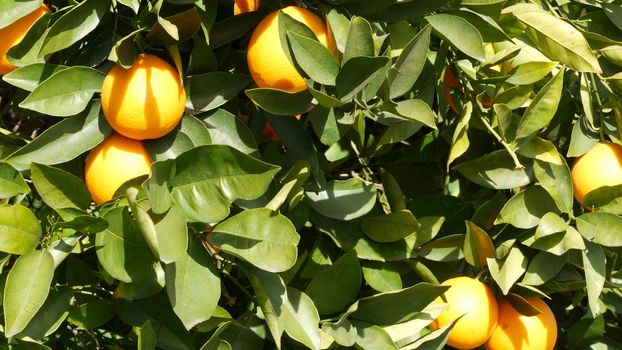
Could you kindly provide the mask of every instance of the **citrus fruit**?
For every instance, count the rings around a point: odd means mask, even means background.
[[[450,67],[446,67],[445,72],[443,78],[443,92],[444,96],[450,107],[456,114],[460,114],[460,112],[455,104],[453,100],[452,94],[452,90],[457,90],[462,91],[463,86],[456,76],[452,69]]]
[[[525,316],[516,311],[508,301],[502,299],[499,303],[499,311],[498,324],[484,347],[489,350],[551,350],[554,348],[557,336],[557,326],[555,318],[551,310],[545,302],[536,298],[526,298],[529,303],[542,312],[534,316]]]
[[[138,140],[159,138],[173,130],[182,117],[185,110],[186,95],[179,75],[175,68],[165,61],[156,56],[145,54],[139,54],[129,69],[125,69],[119,65],[114,66],[105,77],[101,94],[102,108],[106,119],[113,129],[124,136]]]
[[[449,307],[445,310],[434,320],[430,326],[433,331],[452,322],[459,317],[464,315],[454,326],[454,328],[450,331],[447,344],[458,349],[473,349],[485,343],[496,326],[497,325],[498,307],[495,297],[489,288],[483,283],[476,279],[463,276],[449,279],[440,285],[451,286],[444,294]],[[437,301],[442,302],[440,296]]]
[[[256,11],[259,8],[260,4],[260,0],[235,0],[234,2],[233,13],[234,15],[238,15],[243,13]]]
[[[297,92],[305,90],[307,86],[303,78],[289,60],[281,45],[279,33],[278,16],[281,11],[310,28],[324,46],[329,47],[329,39],[325,23],[317,16],[308,10],[294,6],[290,6],[281,10],[272,12],[259,23],[251,37],[247,52],[247,61],[250,73],[258,87],[275,88],[293,92]]]
[[[572,167],[572,176],[574,191],[574,196],[579,203],[583,204],[584,196],[593,190],[603,186],[612,186],[622,184],[622,146],[612,143],[600,142],[591,148],[587,153],[576,159]]]
[[[6,57],[7,52],[15,45],[19,44],[33,24],[40,18],[47,13],[50,12],[49,8],[43,3],[38,9],[23,17],[6,27],[0,29],[0,75],[6,74],[17,68],[9,62]]]
[[[96,147],[90,151],[86,161],[85,174],[85,183],[95,203],[100,204],[112,199],[115,192],[122,184],[129,180],[139,176],[149,174],[152,161],[141,141],[127,138],[114,132]]]

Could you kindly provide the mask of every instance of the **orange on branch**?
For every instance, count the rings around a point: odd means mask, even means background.
[[[488,350],[552,350],[555,345],[557,337],[557,324],[554,316],[551,310],[545,302],[540,299],[534,298],[527,298],[527,301],[534,307],[542,312],[534,316],[526,316],[521,314],[506,300],[499,301],[499,311],[498,324],[484,347]]]
[[[463,276],[449,279],[440,285],[451,286],[444,294],[449,307],[440,314],[429,327],[434,330],[451,323],[459,317],[464,315],[454,326],[449,335],[447,344],[458,349],[472,349],[484,344],[497,325],[498,305],[494,295],[487,285],[474,278]],[[439,296],[436,301],[443,302]]]
[[[0,75],[4,75],[16,69],[16,67],[8,61],[6,56],[9,50],[14,46],[20,43],[28,31],[37,20],[50,11],[48,7],[43,3],[38,9],[19,19],[5,28],[0,29]]]
[[[247,51],[247,61],[249,70],[258,87],[282,89],[291,92],[298,92],[308,89],[305,81],[288,58],[282,47],[280,39],[278,18],[281,11],[307,26],[312,30],[323,45],[330,48],[330,40],[325,22],[313,13],[305,9],[294,6],[290,6],[271,13],[260,22],[253,33]]]
[[[179,74],[175,68],[165,61],[153,55],[143,54],[137,56],[129,69],[125,69],[119,65],[112,68],[106,76],[103,85],[101,94],[102,108],[106,119],[113,129],[124,136],[138,140],[159,138],[173,130],[183,116],[185,110],[186,94]]]
[[[130,139],[116,133],[113,133],[97,146],[97,147],[90,151],[86,161],[85,174],[85,183],[95,203],[100,204],[112,199],[115,192],[122,184],[129,180],[139,176],[149,174],[152,161],[141,141]]]
[[[260,0],[234,0],[233,14],[236,15],[249,12],[257,11],[260,5]]]
[[[591,191],[603,186],[613,186],[622,184],[622,146],[612,143],[599,142],[586,153],[574,161],[571,173],[573,182],[574,196],[579,203],[583,205],[584,197]]]

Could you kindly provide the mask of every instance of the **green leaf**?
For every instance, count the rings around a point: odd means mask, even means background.
[[[594,212],[581,215],[576,219],[577,229],[584,238],[590,242],[608,247],[622,247],[622,237],[620,233],[622,229],[622,218],[614,214],[603,212]]]
[[[9,164],[0,162],[0,198],[8,198],[16,195],[21,193],[26,194],[30,193],[30,188],[24,180],[22,175],[15,169]]]
[[[338,62],[326,47],[316,40],[304,36],[288,30],[287,36],[290,46],[295,57],[296,62],[311,79],[321,84],[328,85],[335,85],[335,80],[340,67]]]
[[[359,292],[361,285],[361,267],[355,252],[351,251],[343,255],[332,265],[321,271],[315,275],[305,290],[306,294],[313,300],[318,309],[320,315],[325,315],[341,311],[350,303],[354,301]]]
[[[68,316],[67,321],[77,326],[83,328],[95,328],[100,327],[115,317],[115,314],[111,300],[94,300],[80,305],[71,309]]]
[[[342,65],[353,58],[362,56],[373,57],[375,52],[371,25],[363,17],[353,16],[350,22],[347,39],[342,60]]]
[[[291,221],[279,213],[266,208],[257,208],[243,211],[217,225],[212,233],[206,239],[224,251],[247,261],[263,270],[273,272],[282,272],[287,270],[295,264],[297,256],[297,245],[300,239]]]
[[[562,158],[554,144],[550,141],[536,136],[531,138],[524,139],[520,142],[517,150],[517,154],[530,158],[539,160],[540,161],[552,163],[556,165],[562,165]]]
[[[514,247],[510,249],[509,254],[502,260],[491,258],[487,259],[489,271],[495,281],[500,288],[504,295],[507,295],[512,286],[516,283],[527,269],[528,260],[518,248]]]
[[[542,53],[551,59],[562,63],[580,72],[585,72],[602,73],[601,68],[588,43],[581,33],[571,24],[544,11],[529,11],[525,12],[515,12],[514,14],[521,22],[527,26],[525,31],[530,39]]]
[[[251,77],[244,74],[221,72],[210,72],[202,74],[189,76],[185,79],[184,86],[187,97],[186,107],[194,111],[203,112],[215,109],[221,106],[233,98],[237,96],[239,92],[251,82]]]
[[[305,113],[311,108],[312,95],[307,90],[300,92],[292,93],[277,89],[267,88],[254,88],[245,91],[246,95],[259,107],[272,114],[284,116],[292,116]]]
[[[60,169],[36,163],[32,163],[30,168],[33,183],[44,202],[52,208],[57,209],[68,208],[85,209],[89,207],[91,203],[91,197],[83,181],[72,174]]]
[[[355,341],[358,348],[366,350],[384,349],[389,350],[398,350],[397,345],[393,341],[388,333],[384,329],[379,326],[356,322],[352,322],[356,329],[357,336]]]
[[[358,300],[358,308],[349,316],[352,319],[379,325],[390,325],[407,321],[419,314],[424,308],[449,288],[448,287],[429,284],[427,283],[419,283],[415,285],[395,292],[382,293],[367,297]]]
[[[437,35],[467,55],[482,62],[486,59],[483,47],[483,39],[477,28],[463,18],[457,16],[446,14],[435,14],[424,18],[430,24]]]
[[[49,30],[48,26],[54,15],[49,13],[43,16],[32,25],[22,40],[7,51],[6,55],[7,59],[14,65],[19,66],[25,66],[37,63],[44,63],[44,58],[39,56],[38,54],[43,43],[45,36]]]
[[[169,177],[168,185],[172,186],[171,193],[174,201],[183,211],[189,221],[213,223],[221,220],[228,216],[230,203],[238,199],[253,200],[264,194],[279,168],[251,157],[228,146],[220,145],[208,145],[198,147],[184,153],[174,160],[175,173]],[[152,175],[164,171],[163,178],[167,177],[170,172],[169,166],[161,167],[157,161],[152,167]]]
[[[556,276],[562,269],[567,260],[566,256],[562,257],[543,251],[536,254],[531,260],[526,271],[523,279],[521,283],[534,286],[540,286]]]
[[[344,64],[336,79],[336,92],[340,100],[345,102],[352,100],[355,96],[366,88],[368,84],[376,78],[376,73],[380,72],[385,69],[389,60],[387,57],[367,57],[362,56],[358,57],[354,57]]]
[[[486,266],[487,258],[494,258],[494,248],[493,243],[487,233],[482,229],[470,221],[466,221],[466,231],[465,240],[463,248],[465,259],[469,264],[482,268]]]
[[[505,189],[516,188],[530,184],[530,179],[525,169],[516,169],[515,164],[506,150],[497,150],[476,159],[461,163],[453,168],[457,170],[468,179],[482,186],[494,189]],[[520,160],[523,165],[528,166],[527,162]]]
[[[573,204],[573,190],[570,170],[564,159],[562,158],[562,165],[557,165],[552,163],[539,161],[534,161],[534,172],[536,178],[540,184],[549,194],[555,201],[558,208],[563,212],[568,213],[572,212]]]
[[[423,336],[413,343],[400,349],[402,350],[439,350],[444,349],[450,333],[454,326],[460,319],[460,317],[452,322],[442,327]]]
[[[400,211],[397,211],[383,215],[363,218],[361,227],[364,233],[373,240],[379,242],[392,242],[400,240],[416,232],[421,226],[413,214],[407,210]]]
[[[0,1],[0,29],[4,28],[15,22],[17,20],[31,13],[37,9],[43,2],[42,0],[28,1],[21,1],[14,0],[10,1]]]
[[[561,256],[571,249],[577,249],[581,250],[585,249],[583,239],[579,232],[573,227],[568,225],[560,216],[552,212],[548,212],[542,216],[535,234],[522,241],[524,244],[536,249],[543,250],[556,255]]]
[[[237,117],[223,109],[219,109],[202,117],[205,125],[206,125],[211,138],[212,144],[228,145],[244,153],[251,155],[257,155],[257,143],[249,127]]]
[[[433,129],[437,129],[436,124],[436,116],[430,107],[430,105],[424,101],[420,99],[411,99],[407,100],[399,101],[396,106],[396,110],[401,116],[406,118],[410,121],[422,124]]]
[[[53,333],[57,330],[68,315],[74,295],[73,291],[69,288],[61,288],[59,289],[51,289],[44,303],[25,329],[16,336],[19,338],[28,337],[35,340],[39,340]]]
[[[365,184],[361,179],[355,178],[347,180],[334,180],[327,183],[326,187],[317,192],[309,191],[305,192],[305,200],[311,207],[323,215],[340,220],[351,220],[362,216],[366,214],[372,209],[376,202],[376,190],[374,186]]]
[[[450,164],[467,151],[470,145],[470,142],[468,136],[468,132],[473,109],[473,105],[471,102],[467,102],[464,106],[459,120],[454,131],[452,139],[452,144],[450,152],[447,161],[447,169],[449,169]]]
[[[303,344],[308,348],[318,350],[320,349],[320,339],[319,326],[320,318],[317,310],[311,298],[304,293],[294,288],[287,287],[287,300],[283,305],[283,314],[282,314],[285,332],[293,339]]]
[[[50,290],[50,286],[54,273],[54,262],[50,253],[44,250],[34,250],[18,258],[9,272],[4,289],[3,303],[4,317],[4,332],[6,337],[11,337],[24,330],[27,325],[44,303]],[[1,219],[6,216],[0,215]]]
[[[86,112],[77,116],[63,120],[48,129],[32,141],[9,156],[5,161],[13,166],[20,171],[26,170],[30,168],[30,164],[34,162],[49,165],[63,163],[73,159],[85,152],[91,149],[101,142],[109,135],[112,130],[100,113],[101,109],[101,105],[99,101],[91,103],[90,109]],[[71,143],[71,147],[66,146]]]
[[[549,74],[551,71],[557,64],[556,62],[541,62],[536,61],[532,62],[527,62],[520,65],[514,69],[510,77],[505,82],[514,85],[528,85],[533,84],[539,81]]]
[[[96,28],[106,13],[110,11],[111,4],[110,0],[87,0],[76,5],[60,17],[51,27],[45,38],[43,45],[39,53],[39,57],[65,49],[82,39]],[[80,80],[73,80],[74,83]]]
[[[31,210],[26,207],[18,205],[14,206],[4,205],[0,205],[0,251],[12,254],[25,254],[30,252],[38,245],[41,238],[42,232],[41,226],[37,218]]]
[[[150,320],[147,320],[140,328],[138,335],[138,345],[137,343],[138,350],[156,350],[156,334],[153,328],[153,326]]]
[[[406,94],[411,90],[422,71],[427,59],[427,55],[429,51],[429,47],[431,31],[431,26],[426,26],[404,47],[394,66],[389,69],[387,73],[387,77],[389,82],[390,92],[390,97],[393,99]]]
[[[538,225],[543,215],[549,212],[559,213],[558,209],[555,203],[545,190],[539,186],[530,186],[523,191],[516,194],[506,203],[495,221],[495,224],[510,224],[516,227],[525,229],[534,227]]]
[[[109,224],[108,228],[102,231],[97,233],[95,240],[96,251],[99,262],[107,273],[114,278],[127,283],[144,280],[150,277],[155,277],[153,269],[145,268],[152,265],[156,260],[143,237],[138,226],[131,216],[127,207],[119,207],[109,211],[103,216]]]
[[[595,316],[607,311],[601,308],[600,297],[606,280],[607,270],[605,253],[602,247],[597,244],[588,241],[586,244],[586,248],[582,253],[582,257],[585,274],[585,279],[590,312]]]
[[[94,93],[101,91],[104,75],[100,72],[94,69],[87,67],[75,66],[58,71],[53,74],[34,89],[26,99],[19,104],[20,107],[36,111],[44,114],[56,116],[71,116],[81,112],[86,108]]]
[[[175,129],[167,135],[157,139],[143,140],[143,144],[154,161],[158,161],[175,158],[181,154],[196,147],[204,145],[212,144],[211,135],[206,125],[199,119],[191,115],[185,115]]]
[[[551,122],[558,108],[562,93],[563,83],[564,69],[562,68],[555,77],[552,78],[538,93],[525,112],[519,124],[515,139],[519,139],[532,136]]]
[[[35,63],[17,69],[3,76],[3,80],[14,86],[18,87],[27,91],[32,91],[44,81],[54,74],[69,67],[62,65],[57,65],[45,63]]]
[[[200,323],[209,319],[212,315],[220,298],[220,279],[213,260],[200,243],[195,239],[190,239],[187,253],[173,263],[166,265],[165,270],[167,293],[174,311],[188,330]]]
[[[373,261],[364,261],[362,268],[363,275],[365,280],[370,287],[379,292],[387,292],[396,291],[402,289],[402,281],[400,275],[395,266],[388,263]]]

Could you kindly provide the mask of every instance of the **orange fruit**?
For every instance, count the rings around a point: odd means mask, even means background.
[[[579,203],[583,204],[584,196],[593,190],[603,186],[612,186],[622,184],[622,146],[612,143],[600,142],[593,147],[586,153],[574,161],[571,173],[573,182],[574,196]]]
[[[260,0],[234,0],[233,14],[238,15],[243,13],[256,11],[259,8],[260,4]]]
[[[138,140],[159,138],[173,130],[183,116],[185,109],[186,96],[181,79],[176,69],[165,61],[155,56],[146,54],[139,54],[129,69],[125,69],[118,65],[112,68],[105,77],[101,93],[102,108],[106,119],[113,129],[124,136]]]
[[[449,279],[440,285],[451,286],[444,294],[449,307],[440,314],[430,325],[431,330],[435,330],[452,322],[459,317],[464,315],[454,326],[449,334],[447,344],[457,349],[472,349],[482,345],[486,342],[497,325],[498,305],[494,295],[487,285],[474,278],[463,276]],[[437,302],[443,302],[439,296]]]
[[[290,6],[271,13],[260,22],[251,37],[247,52],[247,61],[250,72],[256,84],[260,87],[281,89],[291,92],[297,92],[305,90],[307,86],[303,78],[289,60],[282,47],[280,41],[278,19],[279,11],[282,11],[296,20],[304,24],[312,30],[323,45],[330,48],[326,24],[317,16],[308,10],[294,6]]]
[[[6,57],[7,52],[14,46],[20,43],[28,31],[37,20],[50,11],[48,7],[43,3],[38,9],[23,17],[6,27],[0,29],[0,75],[6,74],[17,68],[9,62]]]
[[[488,350],[552,350],[555,345],[557,337],[557,326],[555,318],[551,310],[545,302],[537,298],[527,298],[527,301],[542,312],[534,316],[525,316],[516,311],[508,301],[502,299],[499,303],[499,311],[498,324],[484,347]]]
[[[115,192],[122,184],[131,179],[144,175],[149,174],[152,161],[141,141],[130,139],[116,133],[112,133],[101,143],[96,147],[90,151],[86,161],[85,174],[85,183],[95,203],[100,204],[112,199]]]
[[[461,114],[454,102],[451,94],[451,90],[462,90],[463,86],[456,76],[453,71],[450,67],[446,67],[445,72],[443,78],[443,92],[444,96],[450,107],[456,114]]]

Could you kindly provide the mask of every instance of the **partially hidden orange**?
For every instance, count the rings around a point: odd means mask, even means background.
[[[307,86],[303,78],[289,60],[282,47],[279,32],[279,12],[282,11],[296,20],[304,24],[312,30],[323,45],[330,48],[331,39],[329,37],[326,24],[315,14],[303,8],[294,6],[289,6],[283,9],[270,13],[258,24],[251,37],[247,52],[247,61],[249,70],[258,87],[279,89],[291,92],[299,92],[305,90]]]
[[[97,204],[101,204],[113,198],[114,193],[118,190],[121,185],[131,179],[144,175],[149,174],[152,161],[141,141],[130,139],[116,133],[112,133],[101,143],[96,147],[90,151],[87,157],[85,169],[85,181],[87,188],[91,194],[93,201]]]
[[[159,57],[147,54],[140,54],[135,59],[131,67],[126,69],[119,65],[114,66],[105,77],[101,94],[102,108],[105,118],[114,130],[127,137],[138,140],[151,139],[162,137],[172,131],[182,118],[185,110],[186,94],[179,74],[175,68]]]
[[[260,5],[260,0],[234,0],[233,14],[236,15],[249,12],[257,11]]]
[[[23,17],[6,27],[0,29],[0,75],[6,74],[17,68],[8,61],[6,56],[8,51],[14,46],[20,43],[28,31],[37,20],[50,11],[48,7],[43,3],[38,9]]]
[[[602,186],[613,186],[622,184],[622,146],[613,143],[605,142],[599,142],[586,153],[575,160],[571,172],[575,198],[581,204],[583,204],[584,198],[588,193]]]
[[[527,302],[542,312],[534,316],[526,316],[521,314],[506,300],[499,301],[499,311],[498,324],[484,347],[488,350],[553,350],[557,339],[557,324],[553,313],[546,303],[540,299],[536,298],[527,298]]]
[[[494,295],[487,285],[476,279],[463,276],[446,280],[440,285],[451,286],[444,294],[449,307],[440,314],[430,325],[431,330],[435,330],[452,322],[462,315],[462,319],[458,320],[449,334],[447,344],[457,349],[473,349],[484,344],[488,339],[497,325],[498,311],[498,306]],[[443,302],[439,296],[437,302]]]

